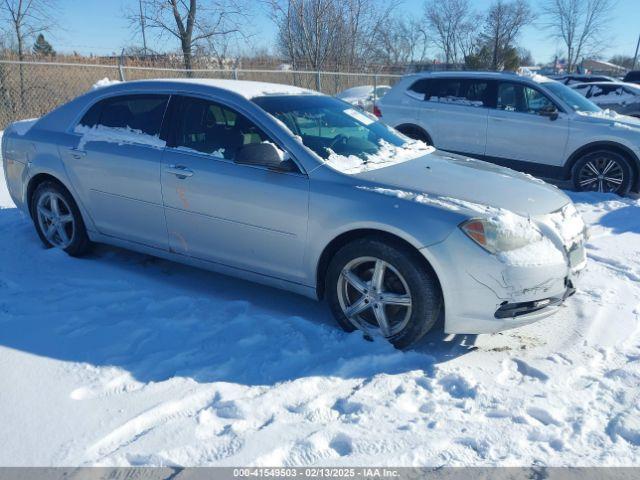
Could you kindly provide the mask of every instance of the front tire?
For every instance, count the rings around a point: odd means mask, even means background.
[[[633,171],[629,162],[625,157],[615,152],[606,150],[600,150],[583,155],[576,163],[573,169],[572,175],[574,186],[577,191],[586,191],[606,193],[614,193],[623,196],[629,193],[632,185],[633,175]]]
[[[381,237],[368,237],[349,243],[338,251],[330,263],[326,278],[326,294],[332,313],[342,328],[347,331],[361,330],[368,336],[382,336],[398,348],[406,348],[420,340],[435,324],[442,307],[442,295],[435,273],[424,265],[424,260],[415,252],[400,244]]]
[[[46,248],[59,248],[72,256],[79,256],[86,252],[90,243],[81,214],[74,200],[68,191],[58,183],[53,181],[45,181],[36,188],[31,200],[31,212],[36,230],[41,240]]]

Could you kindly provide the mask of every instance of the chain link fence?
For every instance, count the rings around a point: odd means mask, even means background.
[[[287,84],[321,91],[326,94],[334,95],[348,88],[368,85],[372,86],[393,85],[402,75],[359,73],[299,71],[285,70],[229,69],[184,70],[180,69],[68,63],[28,62],[0,60],[0,130],[4,128],[13,121],[41,116],[58,106],[88,91],[99,80],[105,78],[130,81],[157,78],[183,78],[187,77],[248,80]]]

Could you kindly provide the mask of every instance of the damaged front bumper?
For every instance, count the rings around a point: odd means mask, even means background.
[[[455,231],[444,242],[421,249],[422,253],[435,269],[442,286],[445,308],[445,333],[472,334],[491,333],[532,323],[555,313],[567,298],[575,292],[575,280],[587,264],[584,247],[585,235],[580,235],[566,246],[558,236],[557,245],[564,253],[564,262],[531,266],[519,266],[503,263],[495,256],[484,251],[472,242],[461,232]]]

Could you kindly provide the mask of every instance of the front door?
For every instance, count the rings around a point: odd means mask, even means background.
[[[164,142],[158,139],[168,99],[167,95],[144,94],[110,97],[92,106],[75,129],[74,134],[69,136],[68,144],[60,147],[71,180],[92,217],[99,233],[158,248],[167,249],[167,233],[163,207],[160,176]]]
[[[268,137],[248,118],[218,102],[200,98],[182,97],[173,106],[172,135],[163,157],[162,180],[164,202],[171,250],[183,254],[262,274],[299,282],[303,277],[303,262],[307,232],[309,185],[308,177],[299,171],[277,172],[262,167],[236,164],[234,159],[239,149],[248,144],[268,141],[278,144]]]
[[[569,116],[558,110],[556,119],[548,113],[558,108],[542,91],[530,86],[513,82],[501,82],[498,86],[497,108],[489,111],[486,156],[495,158],[498,162],[507,164],[513,160],[531,163],[530,171],[544,173],[544,166],[561,167],[564,163],[564,155],[569,133]]]

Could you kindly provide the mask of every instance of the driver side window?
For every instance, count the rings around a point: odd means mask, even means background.
[[[539,91],[535,89],[521,84],[511,83],[500,83],[498,90],[497,109],[502,110],[522,113],[539,114],[544,111],[555,109],[554,103],[547,97]]]
[[[227,107],[209,100],[189,97],[182,97],[177,108],[174,136],[172,146],[181,149],[190,150],[211,155],[213,157],[230,160],[235,160],[238,150],[247,145],[271,141],[267,135],[252,122],[242,115]]]

